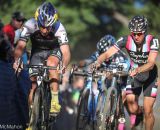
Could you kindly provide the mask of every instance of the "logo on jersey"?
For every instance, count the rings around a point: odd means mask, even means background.
[[[156,49],[156,51],[159,47],[159,43],[158,39],[153,39],[153,44],[151,45],[151,49]]]

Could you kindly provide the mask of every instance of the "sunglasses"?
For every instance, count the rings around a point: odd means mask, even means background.
[[[51,26],[47,27],[39,26],[40,31],[42,29],[47,29],[49,31],[53,28]]]
[[[135,35],[140,36],[144,34],[145,33],[140,32],[138,33],[132,33],[133,36],[137,36]]]
[[[16,19],[16,21],[20,22],[24,22],[23,21],[22,19]]]

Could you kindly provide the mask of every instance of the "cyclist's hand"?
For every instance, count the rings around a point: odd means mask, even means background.
[[[91,64],[91,69],[94,70],[100,67],[101,64],[97,61],[95,61],[95,62]]]
[[[63,75],[66,71],[66,67],[64,65],[61,70],[63,71],[61,71]]]
[[[160,79],[158,79],[156,83],[155,84],[155,85],[160,86]]]
[[[15,61],[13,64],[13,68],[15,69],[15,72],[21,72],[21,71],[23,68],[23,62],[20,63],[19,61]]]
[[[129,71],[131,72],[129,72],[131,77],[133,77],[137,75],[138,73],[138,68],[134,69]]]

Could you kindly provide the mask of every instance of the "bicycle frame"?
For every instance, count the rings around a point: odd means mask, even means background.
[[[49,126],[49,123],[50,119],[49,114],[51,98],[50,87],[49,85],[50,81],[48,75],[49,71],[47,70],[52,69],[57,69],[56,67],[52,67],[41,65],[31,65],[33,66],[29,66],[29,68],[37,68],[38,70],[38,74],[36,75],[37,81],[37,86],[34,92],[33,99],[33,110],[31,112],[31,118],[36,118],[34,119],[30,119],[31,124],[32,123],[36,123],[31,127],[36,130],[47,130]],[[32,120],[35,120],[35,122],[32,122]]]
[[[113,71],[113,75],[112,80],[110,88],[108,88],[108,93],[107,100],[111,102],[110,103],[108,107],[106,118],[107,121],[106,126],[107,124],[107,129],[113,129],[117,130],[118,128],[118,124],[124,124],[125,122],[124,112],[124,108],[122,98],[122,92],[121,88],[122,82],[122,76],[126,76],[129,74],[126,72],[120,71],[114,72],[114,70],[113,70],[109,72],[111,72],[112,73]],[[121,76],[120,73],[123,73]]]
[[[85,117],[86,120],[85,121],[87,120],[87,123],[89,126],[91,122],[93,129],[94,130],[98,130],[94,127],[97,127],[97,115],[98,113],[96,112],[100,112],[101,113],[102,108],[103,110],[102,106],[104,106],[105,100],[107,98],[103,97],[104,95],[104,88],[102,87],[104,84],[103,82],[105,78],[104,72],[103,75],[95,72],[80,72],[76,71],[78,72],[73,72],[74,76],[75,75],[85,76],[85,87],[82,91],[79,100],[78,105],[79,103],[79,114],[80,114],[77,119],[79,120],[80,118],[80,116]],[[82,108],[82,104],[88,108],[85,108],[86,111],[83,111],[81,114],[80,112]],[[77,125],[78,127],[80,126],[78,125]],[[85,101],[86,103],[83,102]],[[97,85],[98,83],[98,87]]]

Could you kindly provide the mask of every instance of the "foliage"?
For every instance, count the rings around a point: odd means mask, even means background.
[[[160,26],[159,25],[160,13],[159,2],[159,1],[132,0],[92,0],[91,1],[85,0],[49,0],[54,4],[58,11],[60,19],[66,28],[70,42],[72,48],[78,45],[83,48],[84,45],[90,44],[92,48],[100,38],[104,35],[108,33],[113,34],[117,38],[122,35],[126,35],[129,31],[126,24],[123,22],[127,21],[127,23],[132,16],[139,14],[144,15],[148,18],[149,22],[149,28],[150,26],[149,32],[157,36],[159,35]],[[27,18],[33,17],[34,13],[36,9],[43,1],[23,0],[1,0],[0,4],[4,6],[0,10],[0,15],[3,22],[6,23],[10,21],[10,14],[16,10],[20,10],[24,12]],[[119,16],[114,14],[119,13]]]

